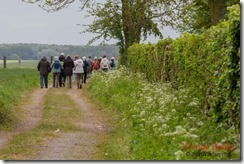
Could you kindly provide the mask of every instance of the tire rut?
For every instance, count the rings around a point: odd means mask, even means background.
[[[10,131],[6,132],[0,132],[0,149],[4,147],[12,136],[15,135],[25,132],[32,129],[38,125],[41,122],[42,118],[42,111],[43,107],[39,104],[42,102],[43,95],[44,96],[48,89],[37,89],[32,93],[30,103],[20,106],[19,109],[23,115],[24,117],[17,123],[17,127]]]

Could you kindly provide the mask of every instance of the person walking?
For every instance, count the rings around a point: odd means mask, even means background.
[[[101,61],[101,69],[105,72],[107,72],[109,68],[109,61],[106,57],[106,55],[104,55]]]
[[[84,72],[84,67],[83,69],[84,64],[83,60],[80,59],[78,55],[75,55],[74,68],[74,69],[76,73],[76,79],[77,85],[77,89],[81,89],[82,87],[82,81],[84,80],[82,80]]]
[[[62,67],[59,61],[59,59],[56,55],[54,58],[54,61],[51,66],[53,74],[53,88],[58,88],[59,84],[59,78],[61,70],[61,66]]]
[[[110,66],[111,71],[112,70],[115,69],[116,65],[115,64],[115,58],[113,57],[111,57]]]
[[[87,74],[87,78],[90,78],[93,70],[93,62],[91,56],[89,56],[87,61],[89,65],[88,67]]]
[[[66,59],[64,61],[64,66],[63,64],[64,68],[64,73],[66,77],[67,84],[67,88],[72,88],[72,83],[71,78],[73,74],[74,62],[71,57],[70,55],[67,55]]]
[[[49,62],[46,57],[47,56],[43,56],[39,62],[38,63],[37,68],[40,73],[40,84],[41,88],[43,88],[45,84],[45,88],[48,88],[48,75],[51,71],[50,63]]]
[[[84,72],[82,80],[83,82],[81,83],[86,83],[87,76],[89,64],[86,60],[86,57],[84,57],[82,58],[84,65],[83,66]]]
[[[100,65],[98,60],[97,57],[94,57],[93,65],[93,69],[97,71],[99,69]]]
[[[66,78],[64,73],[64,69],[63,65],[64,65],[65,56],[62,52],[59,57],[59,59],[61,66],[61,70],[59,78],[59,87],[63,87],[61,86],[65,87]]]

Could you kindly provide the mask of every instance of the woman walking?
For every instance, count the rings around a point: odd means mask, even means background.
[[[74,67],[75,65],[74,69],[76,73],[76,79],[77,85],[77,89],[81,89],[82,87],[82,83],[81,79],[83,78],[84,71],[83,67],[84,65],[83,60],[80,59],[78,55],[75,55]]]
[[[74,62],[70,56],[71,55],[67,55],[66,59],[64,61],[64,66],[63,64],[64,69],[64,73],[66,77],[67,84],[67,88],[72,88],[72,83],[71,78],[73,74]]]

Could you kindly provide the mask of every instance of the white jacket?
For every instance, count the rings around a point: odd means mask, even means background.
[[[102,58],[101,63],[101,68],[104,69],[109,68],[109,60],[106,58]]]
[[[75,68],[74,66],[75,73],[84,73],[84,69],[83,68],[84,64],[82,59],[77,59],[79,60],[74,61],[74,64]]]

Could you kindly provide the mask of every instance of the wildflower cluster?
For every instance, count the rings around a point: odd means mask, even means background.
[[[105,73],[94,73],[89,83],[89,90],[96,98],[104,103],[112,109],[116,109],[121,112],[123,125],[124,128],[128,128],[132,130],[130,141],[128,141],[128,145],[130,148],[132,159],[141,160],[171,160],[194,159],[214,159],[213,156],[186,156],[186,150],[182,147],[182,143],[194,145],[202,144],[210,144],[214,142],[218,142],[222,144],[230,142],[235,143],[239,143],[239,138],[232,139],[225,136],[234,136],[234,132],[227,131],[223,128],[219,127],[210,119],[203,114],[201,114],[200,104],[197,98],[190,95],[186,89],[173,90],[170,84],[164,83],[150,83],[145,80],[144,75],[136,73],[133,73],[125,67]],[[229,156],[218,156],[217,159],[229,159]],[[235,154],[239,154],[237,150]]]

